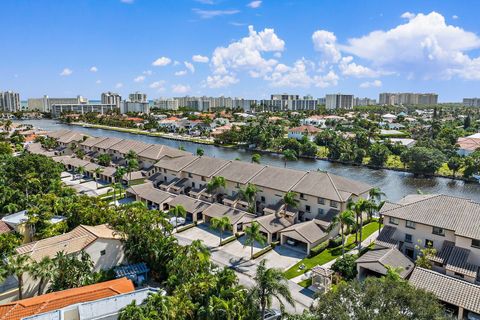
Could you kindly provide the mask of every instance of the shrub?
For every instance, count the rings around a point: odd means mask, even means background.
[[[330,248],[334,248],[340,246],[342,244],[342,240],[341,236],[337,236],[337,237],[330,239],[329,242],[328,247]]]
[[[327,240],[323,242],[314,247],[310,250],[310,256],[315,256],[319,254],[325,250],[329,245],[330,240]]]
[[[355,278],[357,274],[357,270],[355,260],[356,262],[357,256],[358,255],[356,255],[347,254],[343,257],[338,258],[332,266],[331,269],[336,272],[340,274],[343,278],[347,280],[351,280]]]
[[[220,247],[221,246],[222,246],[231,242],[235,241],[238,238],[235,235],[233,236],[231,236],[221,241]]]
[[[254,253],[252,258],[255,259],[268,252],[272,250],[273,249],[271,245],[268,246],[261,250],[255,253]]]

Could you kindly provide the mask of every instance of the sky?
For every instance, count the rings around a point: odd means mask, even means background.
[[[378,98],[379,92],[437,92],[441,102],[454,102],[466,97],[480,96],[480,24],[478,20],[480,1],[474,0],[296,0],[37,0],[2,0],[2,16],[0,20],[0,90],[19,91],[22,100],[41,96],[62,97],[81,95],[96,101],[102,92],[113,91],[125,96],[134,91],[146,92],[149,99],[189,95],[227,96],[260,99],[267,98],[273,93],[286,93],[322,97],[328,93],[349,93],[361,97]]]

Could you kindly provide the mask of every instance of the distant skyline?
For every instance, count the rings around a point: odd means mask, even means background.
[[[147,93],[149,99],[187,95],[232,96],[259,99],[267,98],[273,93],[308,94],[317,97],[339,92],[378,99],[379,92],[438,92],[440,102],[460,102],[462,98],[480,96],[480,25],[478,21],[479,1],[427,0],[367,1],[345,0],[303,1],[261,0],[254,1],[232,0],[5,0],[1,2],[0,36],[2,47],[0,54],[0,90],[12,90],[20,92],[22,100],[47,95],[57,97],[82,95],[96,101],[104,91],[114,91],[126,98],[130,92],[139,91]]]

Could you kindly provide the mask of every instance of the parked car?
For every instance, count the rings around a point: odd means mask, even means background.
[[[289,239],[285,242],[289,245],[294,246],[296,245],[296,241],[293,239]]]
[[[265,315],[264,320],[277,320],[281,319],[282,315],[283,314],[279,311],[281,310],[273,309],[267,309]]]
[[[171,217],[169,221],[172,226],[175,227],[180,226],[185,224],[186,220],[184,218],[180,217],[174,218],[176,217]]]

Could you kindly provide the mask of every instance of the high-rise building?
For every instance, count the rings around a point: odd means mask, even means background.
[[[0,92],[0,112],[15,112],[21,110],[21,105],[19,93],[14,92],[10,91],[6,91],[4,92]]]
[[[102,93],[101,98],[101,102],[102,104],[115,105],[119,108],[122,100],[121,96],[117,93],[109,92],[105,92],[107,93]]]
[[[353,103],[354,97],[353,95],[339,94],[327,94],[326,97],[326,109],[352,109],[353,107]]]
[[[91,104],[85,103],[87,104],[54,104],[51,108],[51,112],[52,118],[57,118],[66,113],[74,113],[79,114],[94,113],[105,114],[109,112],[118,112],[118,108],[116,105],[102,104]]]
[[[245,111],[251,111],[252,107],[256,106],[257,104],[257,100],[249,99],[238,98],[234,98],[233,100],[232,98],[232,108],[240,108],[244,110]]]
[[[438,94],[432,93],[380,93],[379,98],[379,104],[382,105],[434,105],[438,103]]]
[[[299,95],[280,94],[272,94],[271,96],[271,100],[299,100]]]
[[[71,105],[78,104],[88,104],[88,99],[81,96],[77,96],[76,98],[51,98],[46,95],[42,98],[32,98],[27,100],[28,107],[27,107],[29,111],[35,111],[46,112],[50,113],[53,105],[63,105],[67,104]]]
[[[132,102],[147,102],[147,95],[143,93],[137,92],[129,94],[129,101]]]
[[[480,98],[464,98],[463,101],[463,105],[469,107],[480,107]]]
[[[354,97],[354,106],[369,106],[376,105],[376,101],[375,99],[371,99],[366,97],[364,98],[360,98],[356,97],[355,99]]]
[[[154,104],[153,107],[162,110],[178,110],[179,106],[179,101],[173,98],[160,98],[154,100]]]

